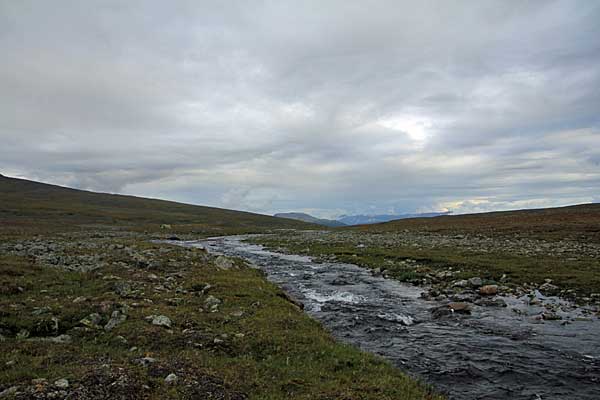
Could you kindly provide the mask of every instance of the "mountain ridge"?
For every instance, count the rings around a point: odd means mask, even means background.
[[[347,224],[339,221],[327,219],[321,219],[305,213],[297,212],[289,212],[285,213],[278,213],[274,214],[274,217],[291,219],[331,227],[338,227],[347,226]]]

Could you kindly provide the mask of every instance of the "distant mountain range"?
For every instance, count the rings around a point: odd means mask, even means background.
[[[400,214],[394,215],[395,214],[372,215],[344,215],[340,217],[336,220],[343,223],[346,225],[354,225],[373,224],[391,221],[395,220],[413,218],[427,218],[434,217],[451,214],[451,212],[432,212],[430,213]]]
[[[392,214],[374,215],[342,215],[337,220],[323,219],[317,218],[305,213],[293,212],[288,213],[279,213],[274,215],[275,217],[293,219],[330,227],[337,227],[353,225],[373,224],[391,221],[393,220],[413,218],[427,218],[451,214],[451,212],[437,212],[427,213],[405,214],[400,214],[396,215]]]
[[[274,217],[292,219],[316,224],[331,227],[337,227],[346,226],[346,224],[342,222],[334,220],[325,219],[321,219],[317,218],[305,213],[293,212],[288,213],[282,213],[274,214]]]

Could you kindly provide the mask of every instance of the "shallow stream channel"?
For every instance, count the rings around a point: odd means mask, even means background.
[[[321,322],[337,339],[386,358],[408,374],[430,384],[450,399],[570,399],[600,399],[600,322],[597,318],[565,324],[560,321],[539,321],[530,317],[541,311],[517,298],[503,297],[508,307],[474,307],[470,315],[452,315],[435,319],[431,310],[444,304],[421,299],[422,288],[374,275],[366,269],[350,264],[330,262],[320,263],[309,257],[272,252],[244,241],[245,236],[228,236],[193,242],[173,242],[185,246],[202,247],[213,253],[241,257],[264,271],[269,279],[304,304],[305,312]]]

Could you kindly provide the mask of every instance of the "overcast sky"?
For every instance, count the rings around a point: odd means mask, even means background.
[[[306,211],[325,218],[347,213],[378,213],[446,210],[465,212],[549,206],[600,201],[600,1],[592,1],[298,1],[50,1],[0,0],[0,173],[91,190],[133,194],[259,212]]]

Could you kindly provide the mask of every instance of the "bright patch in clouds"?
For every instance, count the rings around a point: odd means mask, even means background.
[[[376,123],[386,128],[403,132],[407,134],[413,141],[422,142],[427,139],[431,132],[430,131],[433,126],[432,122],[427,119],[410,116],[399,116],[390,118],[381,119]]]

